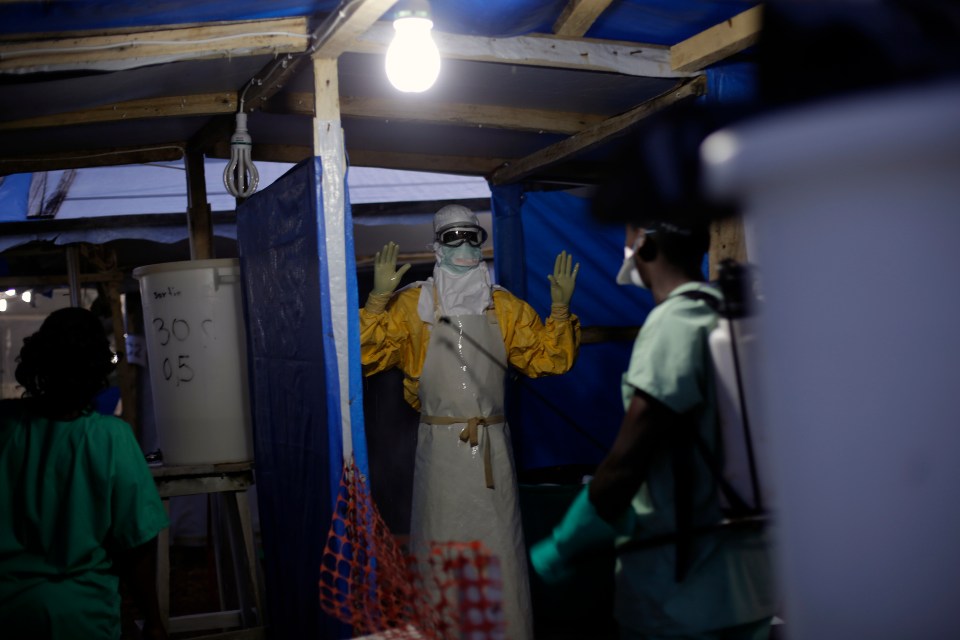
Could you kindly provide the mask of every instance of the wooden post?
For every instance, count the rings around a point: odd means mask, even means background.
[[[141,437],[141,430],[138,410],[137,385],[137,368],[130,364],[126,356],[126,333],[119,283],[111,280],[105,283],[105,288],[110,305],[115,345],[115,349],[119,357],[118,368],[118,379],[122,404],[122,419],[130,424],[139,442]]]
[[[141,294],[138,290],[127,292],[125,296],[124,311],[126,326],[126,333],[131,336],[137,336],[141,341],[141,348],[145,349],[144,338],[144,324]],[[144,384],[149,384],[149,379],[142,372],[142,367],[146,366],[141,353],[141,364],[133,364],[128,356],[127,360],[134,384],[132,393],[133,411],[131,415],[135,416],[137,422],[133,423],[138,437],[143,437],[143,425],[144,417],[142,413],[143,409],[141,401]],[[126,408],[126,399],[123,404]]]
[[[343,132],[341,125],[337,63],[336,58],[317,58],[313,60],[314,70],[315,108],[314,133],[314,155],[322,160],[322,213],[325,236],[321,252],[327,259],[330,283],[346,283],[346,251],[353,251],[353,246],[346,244],[344,182],[346,167]],[[348,317],[346,306],[347,292],[343,286],[331,291],[333,315],[331,329],[335,339],[340,386],[341,425],[344,461],[350,459],[353,454],[349,390],[350,382],[347,363],[349,358]]]
[[[734,217],[716,221],[711,226],[711,238],[709,250],[709,265],[710,279],[715,280],[718,275],[718,266],[723,259],[730,258],[742,263],[748,260],[742,218]]]
[[[79,247],[75,245],[71,245],[66,248],[66,255],[68,282],[71,306],[76,307],[81,306],[80,277],[80,254]]]
[[[213,241],[212,220],[210,207],[207,201],[204,166],[204,153],[194,150],[188,150],[184,157],[187,175],[188,219],[190,242],[190,252],[192,260],[204,260],[213,258]]]

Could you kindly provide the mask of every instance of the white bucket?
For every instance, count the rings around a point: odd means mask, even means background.
[[[179,465],[206,464],[244,461],[253,459],[252,437],[248,395],[246,348],[241,299],[239,262],[233,258],[168,263],[139,267],[132,273],[140,282],[151,385],[153,394],[158,437],[165,464]]]
[[[957,371],[960,355],[958,276],[960,270],[960,87],[957,83],[858,96],[762,118],[710,136],[702,147],[708,185],[714,193],[740,198],[752,236],[751,259],[759,265],[765,300],[760,338],[763,415],[771,449],[770,468],[777,492],[778,550],[789,637],[825,640],[958,637],[957,593],[960,588],[960,463],[960,388]]]

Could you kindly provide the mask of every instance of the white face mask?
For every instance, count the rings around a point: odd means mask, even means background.
[[[646,289],[648,288],[637,268],[634,256],[636,252],[642,245],[645,239],[645,232],[639,231],[632,247],[624,247],[625,258],[616,277],[616,283],[619,285],[632,285],[637,287]]]
[[[473,247],[466,243],[456,247],[451,247],[442,245],[438,245],[438,249],[440,254],[440,263],[442,267],[455,274],[462,274],[475,268],[480,264],[482,257],[481,249],[478,247]]]

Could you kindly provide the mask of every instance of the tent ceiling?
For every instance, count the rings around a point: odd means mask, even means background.
[[[345,1],[342,20],[332,19],[333,2],[274,2],[270,13],[257,8],[261,3],[163,3],[154,12],[141,3],[77,0],[45,3],[47,22],[40,20],[35,1],[0,4],[4,35],[0,45],[0,174],[172,158],[183,148],[198,148],[211,157],[226,157],[240,95],[246,95],[256,159],[291,162],[312,155],[313,70],[305,51],[312,33],[318,56],[338,58],[340,109],[348,154],[353,165],[484,175],[494,182],[531,181],[589,183],[602,168],[603,147],[645,113],[671,104],[680,95],[698,95],[705,86],[696,62],[678,71],[678,47],[693,48],[704,65],[747,47],[758,28],[756,16],[733,18],[751,7],[751,3],[647,0],[584,0],[505,3],[501,0],[434,2],[439,43],[444,59],[441,78],[432,90],[422,95],[403,95],[389,87],[383,71],[383,52],[392,27],[379,19],[394,3],[388,0]],[[720,39],[683,40],[722,22]],[[273,71],[267,83],[244,90],[251,78],[262,77],[267,68]],[[169,5],[179,5],[183,18],[173,19]],[[285,59],[293,71],[277,66]]]

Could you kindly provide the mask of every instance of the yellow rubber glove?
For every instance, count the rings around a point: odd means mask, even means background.
[[[563,251],[556,258],[554,270],[553,274],[547,276],[550,282],[551,301],[553,305],[558,305],[569,306],[575,287],[575,282],[579,269],[579,262],[574,267],[572,256]]]
[[[366,310],[371,313],[379,313],[383,311],[389,298],[400,282],[403,276],[411,267],[410,263],[403,265],[399,270],[395,267],[399,246],[393,242],[389,242],[383,249],[375,254],[374,267],[374,284],[365,306]]]

